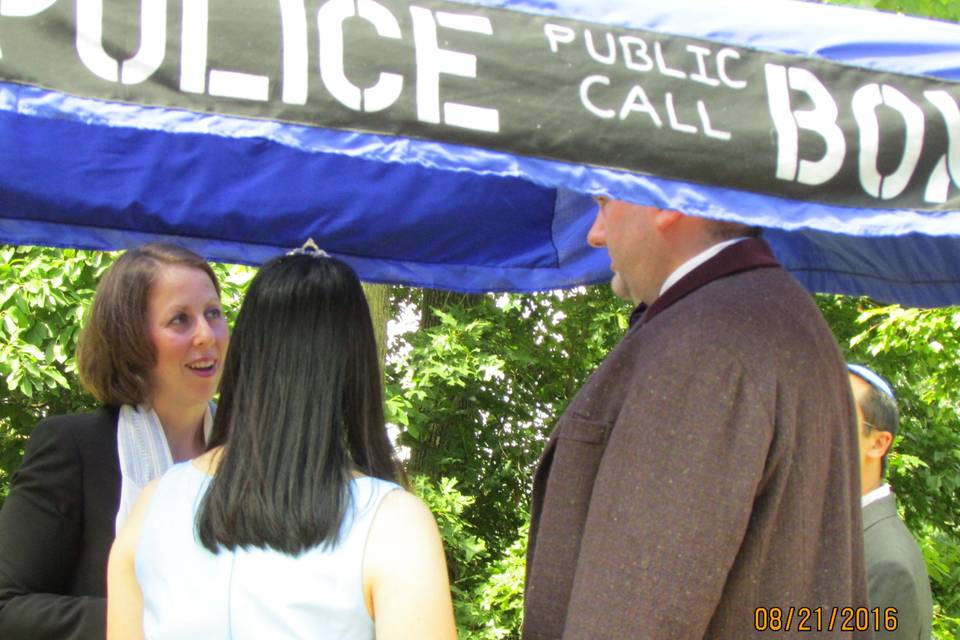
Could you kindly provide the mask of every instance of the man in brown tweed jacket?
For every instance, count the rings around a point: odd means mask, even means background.
[[[862,622],[866,606],[855,416],[844,363],[832,335],[807,292],[776,262],[765,242],[751,235],[749,228],[598,197],[600,211],[587,239],[610,253],[614,292],[638,304],[626,336],[584,385],[560,419],[541,458],[534,485],[523,635],[525,640],[817,638],[869,638],[872,621]]]

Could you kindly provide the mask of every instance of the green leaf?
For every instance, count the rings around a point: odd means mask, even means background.
[[[52,368],[44,369],[44,372],[48,378],[55,382],[59,386],[65,388],[69,388],[70,384],[68,380],[58,371]]]

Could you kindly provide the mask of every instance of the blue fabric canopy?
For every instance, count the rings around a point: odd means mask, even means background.
[[[17,0],[0,2],[0,242],[117,250],[155,239],[175,240],[214,260],[257,264],[312,237],[323,248],[353,265],[364,280],[466,291],[533,291],[606,281],[610,275],[607,255],[584,241],[596,209],[590,195],[601,194],[699,215],[760,225],[779,259],[812,291],[858,294],[920,307],[960,303],[960,25],[791,0],[635,2],[631,0],[494,1],[281,0],[278,4],[219,0],[189,4],[142,0],[138,9],[112,0]]]

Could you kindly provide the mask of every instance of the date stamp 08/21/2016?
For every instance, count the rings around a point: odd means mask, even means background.
[[[898,624],[896,608],[838,607],[794,607],[758,607],[755,611],[754,629],[758,632],[807,632],[858,631],[891,632],[897,630]]]

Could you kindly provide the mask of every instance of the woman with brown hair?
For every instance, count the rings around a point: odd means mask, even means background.
[[[21,467],[14,475],[10,493],[0,511],[0,636],[6,640],[79,640],[106,636],[106,573],[109,548],[144,486],[175,463],[202,454],[212,423],[211,398],[216,392],[228,343],[228,329],[220,306],[220,289],[211,267],[197,254],[174,245],[156,243],[127,251],[104,273],[80,336],[77,358],[81,382],[104,405],[94,413],[48,417],[34,427]]]

